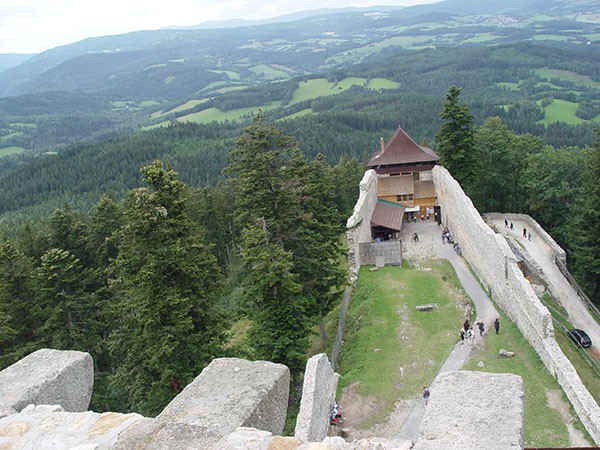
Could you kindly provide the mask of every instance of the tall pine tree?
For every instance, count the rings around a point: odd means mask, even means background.
[[[473,117],[468,107],[458,101],[461,89],[455,86],[451,86],[448,91],[441,116],[443,123],[435,138],[438,153],[441,159],[441,164],[446,167],[467,193],[471,193],[479,174],[479,166],[478,155],[474,143],[474,134]]]
[[[142,168],[143,179],[150,187],[133,190],[125,203],[124,224],[119,236],[119,254],[112,266],[113,275],[112,284],[116,298],[113,317],[119,318],[109,344],[118,368],[112,378],[113,386],[127,392],[129,408],[147,415],[155,415],[188,383],[219,353],[222,331],[221,322],[212,305],[220,293],[221,273],[200,229],[189,218],[188,189],[170,166],[156,161]]]
[[[242,255],[247,273],[245,282],[247,297],[256,312],[254,319],[253,343],[258,352],[257,356],[286,364],[296,374],[303,369],[307,342],[311,327],[331,308],[336,290],[344,282],[339,266],[341,229],[339,215],[333,203],[334,191],[331,172],[322,157],[311,163],[306,162],[295,141],[267,123],[260,113],[240,138],[230,154],[231,163],[227,172],[236,175],[238,226],[242,231]]]

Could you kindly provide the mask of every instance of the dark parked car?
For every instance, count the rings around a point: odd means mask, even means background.
[[[580,329],[573,329],[569,331],[568,330],[567,334],[576,344],[583,348],[589,348],[592,344],[591,338],[584,331]]]

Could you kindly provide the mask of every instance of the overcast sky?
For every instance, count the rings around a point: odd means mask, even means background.
[[[55,47],[76,42],[85,38],[167,27],[195,25],[206,21],[243,18],[248,20],[269,18],[299,11],[322,8],[355,7],[378,5],[393,5],[408,6],[416,4],[431,3],[439,0],[261,0],[0,0],[0,53],[37,53]]]

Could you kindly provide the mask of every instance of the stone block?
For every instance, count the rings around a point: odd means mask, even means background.
[[[431,450],[472,449],[479,448],[503,450],[523,450],[524,440],[524,389],[521,377],[511,374],[500,374],[464,371],[440,373],[433,387],[421,426],[419,437],[414,447],[415,450]]]
[[[222,437],[232,432],[239,427],[251,427],[277,434],[281,434],[285,422],[289,392],[290,373],[285,365],[264,361],[250,361],[234,358],[220,358],[212,361],[193,382],[188,385],[156,418],[161,422],[192,425],[201,429],[210,430],[214,435]]]
[[[339,376],[333,370],[326,355],[323,353],[312,356],[308,361],[305,370],[302,395],[299,412],[296,423],[295,436],[305,442],[320,442],[326,437],[329,425],[329,417],[335,398]]]
[[[30,404],[38,405],[49,404],[62,406],[65,411],[75,412],[86,411],[91,398],[93,385],[93,362],[91,357],[88,353],[76,351],[64,351],[48,349],[41,349],[32,353],[4,370],[0,374],[0,417],[20,411]]]

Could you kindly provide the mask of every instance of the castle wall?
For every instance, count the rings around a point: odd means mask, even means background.
[[[305,442],[320,442],[326,437],[329,425],[329,416],[334,403],[339,375],[334,372],[326,355],[322,353],[309,358],[304,375],[303,388],[299,412],[296,423],[294,436]]]
[[[540,301],[518,266],[516,258],[503,236],[495,233],[482,219],[469,198],[465,195],[460,186],[443,167],[437,166],[432,170],[439,203],[442,208],[442,220],[461,247],[462,253],[485,287],[490,295],[517,326],[523,335],[536,351],[551,374],[555,376],[562,387],[582,422],[596,443],[600,443],[600,409],[589,392],[582,383],[571,363],[562,352],[555,340],[551,315],[547,309]]]
[[[360,183],[360,194],[351,216],[347,222],[347,234],[348,256],[350,278],[353,282],[356,278],[361,265],[359,244],[363,242],[372,242],[370,220],[377,202],[377,173],[373,170],[367,170]]]

